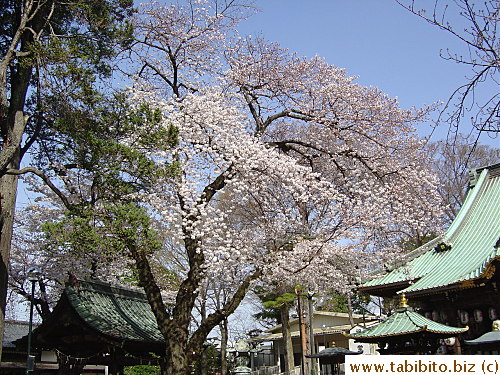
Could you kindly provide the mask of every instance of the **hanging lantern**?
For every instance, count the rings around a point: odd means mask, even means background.
[[[480,309],[476,309],[473,311],[474,319],[477,323],[478,321],[478,323],[483,321],[483,314],[481,310]]]
[[[433,310],[435,311],[432,311],[432,320],[437,321],[439,321],[439,312],[437,310]]]
[[[441,311],[440,314],[440,318],[442,322],[448,321],[447,320],[448,317],[446,312],[445,311]]]
[[[469,315],[467,311],[463,310],[458,310],[459,317],[462,324],[467,324],[469,321]]]
[[[491,307],[488,309],[488,313],[489,319],[493,321],[497,319],[498,317],[497,310],[495,308]]]

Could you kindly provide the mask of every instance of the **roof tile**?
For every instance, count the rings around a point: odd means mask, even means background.
[[[64,290],[70,303],[83,320],[93,328],[105,334],[115,338],[138,341],[163,342],[164,338],[158,328],[156,320],[144,293],[111,285],[106,283],[94,281],[79,281],[79,288],[69,286]]]

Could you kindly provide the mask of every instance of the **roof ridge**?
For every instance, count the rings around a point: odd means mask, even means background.
[[[496,173],[500,172],[500,162],[480,167],[471,169],[471,171],[475,171],[476,173],[480,173],[482,170],[487,169],[492,173],[496,174]]]
[[[469,190],[463,203],[461,207],[456,216],[451,224],[444,233],[444,237],[445,241],[452,241],[456,238],[456,233],[459,233],[461,228],[463,228],[466,222],[472,213],[474,208],[477,204],[481,194],[480,193],[484,190],[486,178],[488,174],[488,170],[481,170],[481,173],[475,177],[474,184]]]
[[[89,279],[79,279],[76,285],[67,285],[67,289],[69,287],[77,291],[82,290],[104,294],[109,295],[113,295],[117,297],[124,298],[132,299],[147,302],[147,298],[145,292],[141,290],[132,289],[119,285],[94,279]]]
[[[426,318],[421,315],[413,311],[407,310],[406,309],[405,313],[409,313],[407,314],[406,314],[409,320],[418,327],[426,329],[424,328],[428,325],[426,324],[421,325],[421,324],[416,322],[413,318],[414,317],[412,316],[416,314],[419,318],[420,317]],[[412,314],[408,314],[411,312]]]

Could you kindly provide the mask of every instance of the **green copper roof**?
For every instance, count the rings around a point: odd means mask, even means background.
[[[400,310],[392,315],[387,319],[374,327],[358,333],[348,335],[348,337],[353,338],[359,341],[363,341],[363,339],[376,339],[386,337],[405,335],[424,331],[439,334],[453,336],[464,332],[468,330],[468,328],[462,328],[450,327],[428,319],[417,313],[406,309]]]
[[[460,211],[448,230],[441,236],[407,255],[403,260],[404,264],[381,277],[365,283],[360,289],[368,291],[399,283],[405,283],[406,289],[400,290],[407,295],[431,292],[435,290],[482,277],[489,277],[488,272],[494,269],[489,267],[494,259],[500,259],[500,248],[498,244],[500,236],[500,163],[492,166],[476,170],[476,176],[471,182],[471,188],[468,193]],[[444,244],[442,251],[435,249],[438,244]],[[446,247],[451,244],[451,248]]]
[[[106,283],[91,281],[79,281],[77,286],[67,286],[64,292],[70,304],[85,323],[101,333],[112,338],[122,340],[148,342],[164,342],[164,338],[158,328],[156,320],[144,293],[111,285]]]
[[[476,345],[489,344],[500,343],[500,331],[490,331],[492,332],[488,332],[473,340],[465,340],[465,343],[469,345]]]

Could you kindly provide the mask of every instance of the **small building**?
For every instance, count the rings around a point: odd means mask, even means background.
[[[378,351],[382,354],[403,354],[408,355],[421,354],[431,354],[436,353],[440,345],[440,339],[445,339],[466,332],[468,328],[463,328],[451,327],[426,318],[415,312],[407,305],[407,301],[403,294],[399,307],[396,312],[380,323],[370,328],[363,331],[350,334],[347,336],[361,343],[377,343],[379,347]]]
[[[315,354],[327,348],[339,347],[355,351],[359,351],[361,345],[364,352],[376,354],[376,344],[360,344],[355,343],[345,335],[354,330],[363,330],[377,323],[376,317],[370,315],[352,314],[353,326],[348,313],[320,311],[315,311],[313,317],[313,330]],[[276,325],[261,335],[251,339],[255,342],[271,342],[272,344],[275,364],[279,365],[284,362],[283,339],[281,325]],[[294,353],[294,361],[296,366],[300,365],[302,356],[300,340],[299,319],[295,318],[290,320],[290,328]]]
[[[467,195],[459,212],[449,228],[441,235],[405,256],[396,264],[390,265],[373,279],[360,287],[359,291],[371,295],[385,297],[393,297],[404,294],[425,318],[449,326],[463,328],[468,327],[468,330],[458,335],[458,340],[449,340],[441,347],[441,352],[471,354],[477,353],[477,346],[467,345],[464,341],[474,340],[492,329],[493,321],[497,321],[500,311],[500,163],[490,166],[476,169],[472,171]],[[500,344],[496,347],[483,354],[500,354]]]
[[[106,368],[109,375],[117,375],[123,373],[123,367],[141,364],[150,365],[157,365],[165,351],[165,342],[146,297],[143,292],[120,287],[94,280],[80,280],[71,285],[67,285],[52,312],[32,333],[32,347],[40,353],[56,352],[59,358],[59,365],[64,367],[67,374],[80,374],[82,368]],[[17,348],[27,347],[27,340],[25,336],[15,341]],[[44,361],[42,353],[35,361],[35,369],[39,370]],[[51,356],[54,366],[58,366],[55,356]]]

